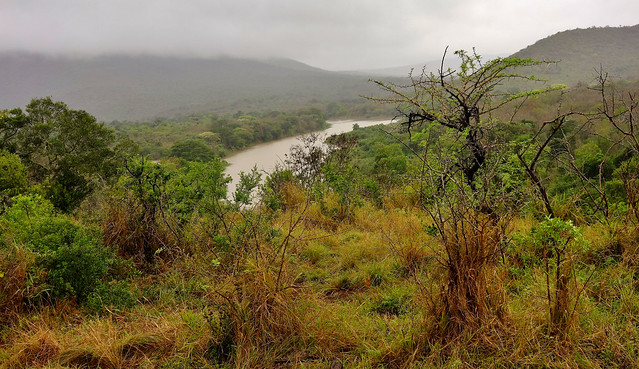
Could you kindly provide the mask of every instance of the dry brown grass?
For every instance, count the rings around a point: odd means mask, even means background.
[[[140,205],[131,200],[110,198],[106,204],[105,216],[102,222],[102,231],[105,245],[115,248],[121,257],[132,258],[139,263],[152,263],[157,256],[165,258],[174,257],[179,249],[180,242],[176,233],[175,226],[171,226],[172,220],[152,212],[147,211]]]
[[[23,248],[15,246],[12,246],[0,251],[0,272],[2,275],[0,278],[0,324],[11,320],[17,314],[21,312],[24,306],[24,298],[28,296],[27,277],[29,268],[34,264],[34,256]]]
[[[259,367],[278,358],[286,358],[289,354],[304,346],[304,334],[306,314],[300,301],[300,297],[294,288],[283,288],[291,285],[287,283],[278,284],[278,272],[260,268],[240,276],[234,282],[233,291],[221,292],[222,299],[219,303],[224,313],[230,317],[231,332],[235,348],[235,354],[233,360],[235,367]],[[280,278],[280,283],[289,281],[288,275]]]
[[[10,356],[6,363],[3,364],[2,369],[13,369],[38,366],[42,366],[48,363],[57,357],[61,350],[60,345],[53,331],[46,327],[42,326],[38,327],[34,327],[34,331],[26,333],[21,337],[20,342],[12,346]]]
[[[443,252],[439,262],[444,266],[446,275],[445,282],[441,292],[441,304],[434,306],[433,314],[439,321],[433,328],[433,338],[442,342],[447,343],[469,334],[479,340],[491,340],[490,335],[494,333],[500,335],[500,329],[506,322],[507,312],[505,308],[506,297],[502,282],[503,277],[496,268],[496,262],[503,234],[503,227],[493,219],[476,211],[468,210],[451,214],[452,221],[443,225]]]
[[[58,360],[61,364],[67,366],[91,369],[114,369],[118,367],[118,364],[114,363],[109,357],[100,356],[87,348],[79,347],[69,349],[61,353]]]

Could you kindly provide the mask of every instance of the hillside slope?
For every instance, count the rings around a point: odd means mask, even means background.
[[[358,98],[358,95],[375,91],[375,87],[363,76],[355,76],[325,71],[290,60],[275,60],[261,61],[231,58],[205,59],[194,59],[152,56],[105,56],[88,59],[56,58],[36,54],[16,53],[0,54],[0,109],[23,106],[34,97],[52,96],[56,100],[64,101],[73,107],[81,108],[104,120],[135,120],[197,112],[232,112],[240,110],[289,107],[314,101],[337,101]]]
[[[544,70],[538,71],[540,75],[554,83],[563,83],[569,85],[573,85],[579,82],[590,83],[601,66],[611,77],[632,80],[639,79],[639,24],[631,27],[611,27],[580,29],[570,30],[558,33],[538,41],[512,55],[513,57],[530,58],[541,60],[561,60],[557,65]]]

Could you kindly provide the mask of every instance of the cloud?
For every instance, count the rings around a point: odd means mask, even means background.
[[[147,53],[206,57],[224,55],[251,57],[288,57],[329,69],[359,69],[417,63],[438,57],[447,44],[453,49],[477,47],[480,54],[511,53],[555,32],[578,27],[632,25],[639,6],[634,0],[585,1],[565,0],[527,2],[520,0],[429,0],[349,0],[302,1],[298,0],[133,0],[5,0],[0,7],[0,50],[22,50],[89,55],[105,53]]]

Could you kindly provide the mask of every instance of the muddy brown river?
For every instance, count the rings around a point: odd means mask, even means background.
[[[289,151],[291,146],[301,143],[299,138],[305,135],[300,135],[266,143],[254,146],[225,158],[229,165],[225,172],[232,177],[232,181],[228,187],[228,195],[232,194],[235,190],[240,172],[249,172],[255,165],[262,174],[264,179],[264,173],[270,173],[275,167],[277,163],[284,163],[285,156]],[[327,136],[348,132],[352,130],[354,124],[364,127],[382,124],[387,124],[391,122],[390,120],[343,120],[339,121],[327,121],[331,126],[325,130],[319,132]]]

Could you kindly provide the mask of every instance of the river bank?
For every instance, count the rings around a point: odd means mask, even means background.
[[[290,147],[300,143],[299,139],[307,134],[303,134],[254,146],[225,158],[229,164],[225,172],[232,178],[232,182],[228,185],[228,194],[233,193],[239,178],[240,172],[249,172],[255,165],[261,173],[270,173],[278,163],[284,164],[285,156],[290,150]],[[381,124],[389,124],[391,120],[387,120],[346,120],[328,121],[330,127],[322,131],[317,131],[328,136],[344,133],[351,131],[356,123],[361,128]]]

